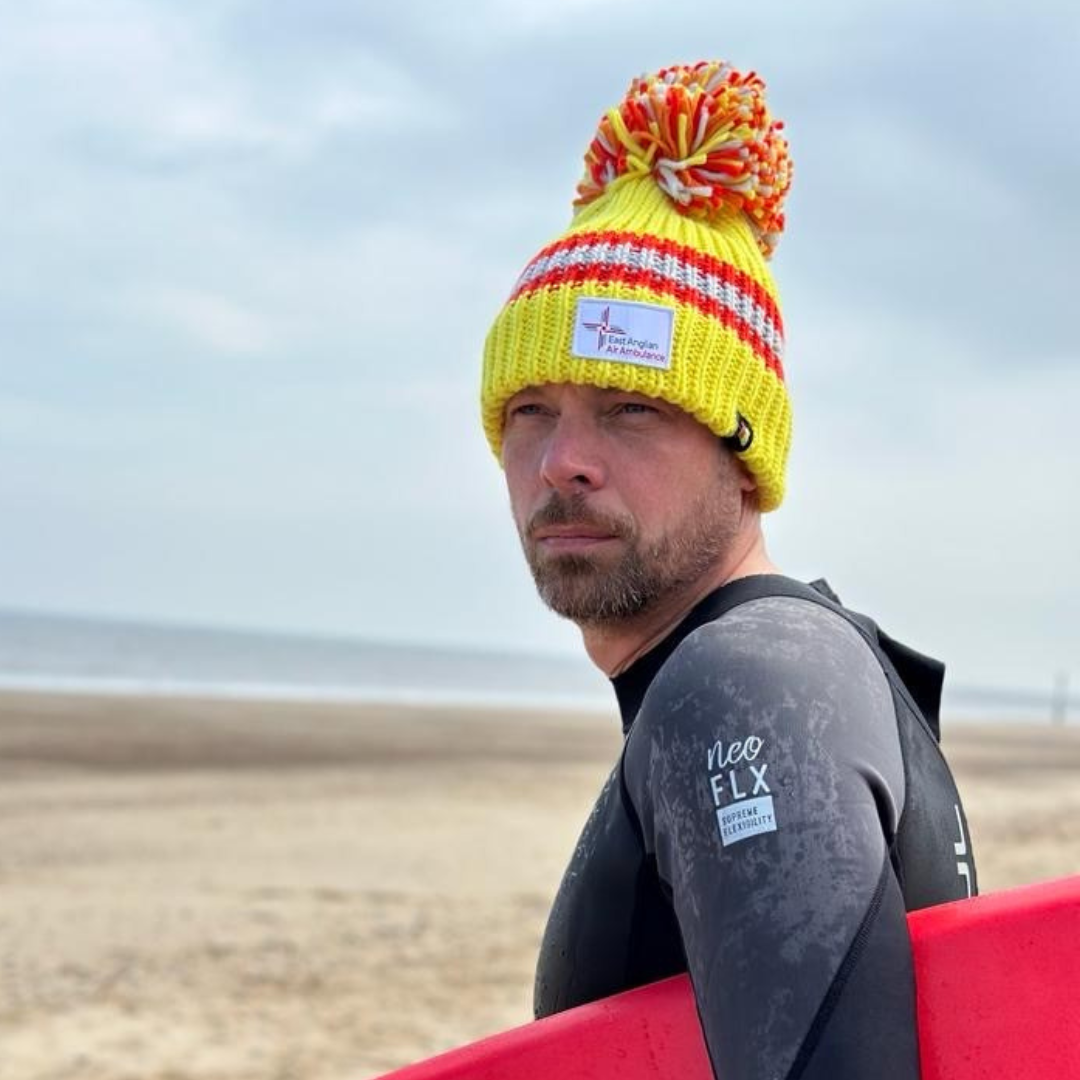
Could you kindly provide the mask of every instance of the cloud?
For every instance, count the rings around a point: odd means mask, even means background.
[[[774,267],[784,297],[796,422],[790,505],[771,523],[787,568],[830,572],[839,588],[958,659],[973,681],[996,670],[1018,680],[1077,645],[1064,609],[1080,600],[1068,542],[1077,525],[1067,492],[1078,468],[1067,404],[1078,396],[1071,312],[1078,210],[1067,194],[1080,166],[1073,125],[1080,19],[1073,7],[1046,3],[1015,12],[978,5],[759,4],[723,12],[706,3],[673,4],[661,21],[650,6],[583,0],[458,8],[440,3],[356,4],[352,0],[204,5],[106,0],[93,6],[46,1],[0,14],[0,137],[5,141],[0,228],[0,425],[8,468],[0,492],[19,512],[2,551],[25,604],[78,595],[121,609],[153,601],[161,612],[253,620],[408,633],[410,613],[423,597],[426,637],[564,645],[572,634],[536,607],[506,517],[501,480],[478,431],[475,391],[483,335],[525,260],[567,224],[582,154],[597,120],[637,71],[717,54],[762,72],[791,138],[797,168],[788,224]],[[49,535],[53,556],[36,560],[36,536]]]
[[[196,348],[217,354],[256,355],[266,350],[276,338],[270,320],[265,316],[221,295],[177,287],[155,286],[147,290],[133,293],[125,302],[144,317],[156,315],[163,329],[181,332]]]
[[[1080,602],[1080,579],[1075,572],[1074,539],[1080,528],[1080,503],[1071,496],[1080,467],[1080,447],[1073,435],[1072,405],[1080,396],[1080,365],[1045,364],[1041,372],[941,365],[935,379],[893,390],[883,374],[882,398],[894,393],[910,411],[893,413],[877,404],[863,416],[851,416],[851,399],[835,389],[829,398],[821,387],[796,402],[796,431],[787,504],[769,524],[785,569],[809,576],[827,573],[845,600],[878,614],[886,627],[948,657],[962,683],[1040,685],[1051,670],[1072,666],[1080,652],[1080,632],[1071,613]]]
[[[78,417],[65,416],[61,411],[44,403],[9,393],[0,395],[0,436],[7,442],[25,448],[52,441],[60,435],[67,444],[71,442],[72,429],[71,420],[75,419],[75,430],[82,426]]]
[[[20,142],[60,141],[67,154],[116,172],[198,169],[215,160],[254,163],[311,156],[326,142],[351,132],[378,135],[393,126],[417,132],[454,124],[444,95],[427,93],[409,72],[359,46],[354,48],[348,69],[329,69],[315,58],[282,70],[264,71],[257,48],[231,38],[227,8],[177,11],[166,5],[107,0],[91,9],[57,2],[36,5],[34,11],[9,16],[0,84],[20,106],[8,111],[5,132]]]
[[[485,14],[489,22],[510,32],[529,35],[539,30],[564,30],[588,33],[599,23],[606,28],[608,19],[604,17],[613,15],[624,18],[634,9],[645,6],[632,0],[525,0],[511,4],[496,1],[486,5]]]

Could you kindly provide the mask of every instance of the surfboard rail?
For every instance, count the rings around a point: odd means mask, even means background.
[[[1080,879],[1080,875],[924,909],[908,916],[915,965],[922,1080],[1080,1080]],[[379,1080],[613,1080],[713,1080],[688,978],[678,976],[527,1024],[386,1074]]]

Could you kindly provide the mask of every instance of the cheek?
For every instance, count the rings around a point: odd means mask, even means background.
[[[535,473],[522,458],[520,453],[504,450],[502,463],[505,482],[513,518],[520,529],[530,512],[535,489]]]
[[[525,438],[517,425],[510,425],[504,432],[501,453],[501,463],[509,484],[511,475],[520,478],[527,473],[535,456],[534,439]]]
[[[520,490],[508,484],[508,491],[511,514],[515,524],[520,532],[528,518],[529,510],[528,504]]]
[[[636,475],[626,489],[631,503],[637,509],[643,528],[652,534],[661,534],[684,523],[687,517],[700,514],[700,508],[718,497],[719,484],[716,465],[714,460],[709,468],[698,468],[696,463],[672,462],[669,467],[650,470],[648,475]]]

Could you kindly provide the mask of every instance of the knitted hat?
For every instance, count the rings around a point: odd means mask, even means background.
[[[782,206],[792,175],[787,143],[765,106],[763,81],[754,73],[742,75],[723,62],[671,67],[634,80],[619,107],[608,110],[590,146],[570,228],[530,260],[489,332],[484,351],[482,410],[485,434],[499,458],[507,399],[528,386],[565,382],[636,392],[673,403],[731,442],[758,483],[760,508],[769,511],[781,503],[792,419],[782,366],[783,331],[776,287],[766,265],[784,226]]]

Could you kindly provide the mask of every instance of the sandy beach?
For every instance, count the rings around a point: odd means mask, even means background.
[[[532,964],[548,906],[585,815],[617,752],[620,735],[614,717],[479,710],[96,697],[0,693],[0,1075],[6,1080],[358,1080],[529,1018]],[[1080,872],[1080,727],[952,724],[945,743],[967,803],[984,891]]]

